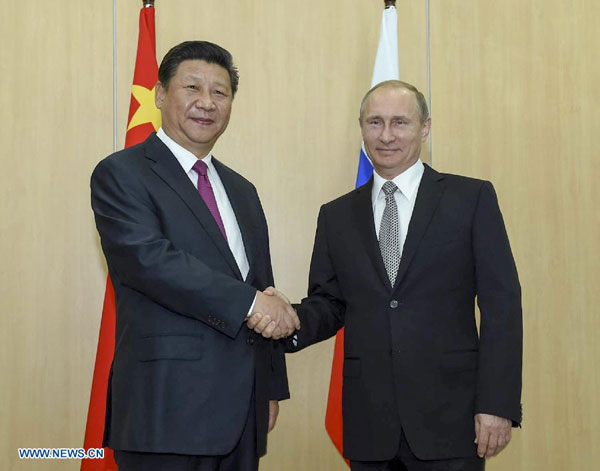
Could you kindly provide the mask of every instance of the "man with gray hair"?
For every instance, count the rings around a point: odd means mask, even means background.
[[[359,120],[366,150],[376,171],[367,184],[321,207],[310,270],[308,296],[296,307],[302,328],[285,346],[292,353],[332,336],[345,326],[343,389],[344,456],[349,459],[353,470],[385,470],[400,469],[409,471],[484,470],[485,459],[498,454],[510,441],[511,427],[521,423],[522,318],[520,284],[494,188],[490,182],[454,175],[439,173],[420,161],[420,150],[430,131],[431,121],[423,95],[412,85],[398,81],[385,81],[370,90],[362,101]],[[481,312],[480,330],[478,334],[474,307],[476,298]]]

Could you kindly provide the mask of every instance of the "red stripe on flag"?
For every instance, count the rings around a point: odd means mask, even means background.
[[[343,456],[343,426],[342,403],[343,375],[344,347],[344,330],[343,328],[338,331],[336,336],[334,350],[327,407],[326,411],[325,426],[328,433],[339,453]],[[349,460],[345,460],[347,465],[350,466]]]

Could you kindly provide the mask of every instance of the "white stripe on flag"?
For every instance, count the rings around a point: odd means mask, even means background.
[[[383,81],[395,79],[399,79],[398,43],[397,34],[397,11],[395,7],[390,7],[383,10],[379,42],[371,84],[372,87]]]

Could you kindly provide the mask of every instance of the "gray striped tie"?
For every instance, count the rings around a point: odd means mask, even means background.
[[[386,203],[380,226],[379,235],[379,244],[384,264],[392,286],[394,285],[401,258],[399,246],[399,222],[397,205],[393,194],[399,189],[392,181],[386,181],[382,188],[385,194]]]

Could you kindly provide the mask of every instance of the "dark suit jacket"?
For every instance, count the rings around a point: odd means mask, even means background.
[[[288,351],[295,351],[334,335],[339,328],[345,326],[343,386],[344,452],[348,459],[366,461],[391,459],[397,451],[402,428],[414,453],[423,460],[475,456],[474,414],[482,412],[520,421],[522,334],[521,294],[516,269],[494,190],[489,182],[438,173],[426,165],[410,224],[395,285],[391,286],[385,270],[375,232],[371,197],[372,179],[365,185],[323,206],[320,212],[311,266],[308,295],[297,308],[302,325],[296,347],[288,343]],[[481,331],[478,339],[474,313],[475,296],[481,311]]]
[[[122,450],[200,455],[222,455],[232,450],[241,434],[250,407],[256,407],[257,427],[257,452],[265,454],[269,399],[281,400],[289,397],[283,349],[275,343],[263,339],[242,325],[258,288],[262,290],[273,283],[266,221],[256,190],[251,183],[215,159],[213,163],[225,187],[240,227],[250,268],[247,280],[243,280],[232,253],[207,207],[173,155],[154,133],[142,144],[113,154],[99,163],[91,178],[92,206],[116,297],[116,344],[109,393],[105,439],[109,447]]]

